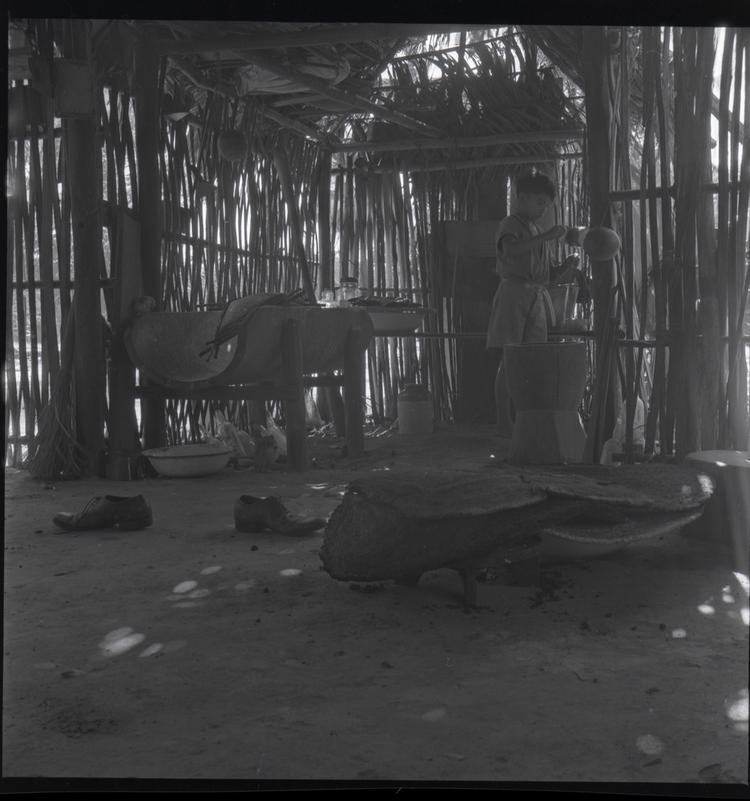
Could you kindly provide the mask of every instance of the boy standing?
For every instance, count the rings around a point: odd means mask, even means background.
[[[500,222],[496,238],[497,262],[496,270],[502,278],[494,297],[489,321],[486,345],[488,349],[500,349],[500,363],[495,380],[495,395],[498,431],[502,435],[510,436],[507,390],[502,360],[502,347],[506,344],[546,342],[549,330],[556,323],[551,297],[548,290],[550,283],[566,282],[575,276],[578,260],[575,256],[569,256],[561,266],[551,266],[545,256],[544,243],[562,239],[568,231],[564,226],[556,225],[544,232],[536,225],[555,199],[555,186],[546,175],[535,173],[521,176],[516,183],[517,203],[516,210]]]

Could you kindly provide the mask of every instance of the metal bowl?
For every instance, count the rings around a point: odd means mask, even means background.
[[[425,310],[418,308],[408,308],[401,310],[397,309],[370,307],[364,307],[373,321],[373,335],[378,336],[390,335],[394,336],[403,335],[415,332],[423,323],[425,316]]]
[[[213,474],[226,467],[232,454],[231,449],[211,444],[189,444],[151,449],[142,451],[159,475],[170,477],[195,477]]]

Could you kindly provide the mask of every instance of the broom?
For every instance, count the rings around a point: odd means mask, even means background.
[[[29,448],[29,454],[21,465],[35,477],[48,480],[77,478],[83,475],[87,459],[85,452],[76,440],[74,432],[73,374],[75,295],[66,321],[61,351],[60,369],[48,402],[39,415],[38,431]]]

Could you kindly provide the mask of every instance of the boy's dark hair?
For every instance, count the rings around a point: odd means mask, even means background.
[[[529,173],[521,176],[517,179],[516,186],[516,193],[518,197],[521,193],[540,194],[546,195],[553,201],[556,194],[555,186],[549,177],[541,173]]]

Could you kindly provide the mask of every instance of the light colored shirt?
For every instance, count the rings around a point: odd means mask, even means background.
[[[497,251],[496,270],[499,275],[504,278],[514,278],[546,285],[549,281],[549,271],[545,251],[545,242],[540,242],[530,251],[511,257],[505,251],[504,245],[509,239],[520,240],[529,239],[541,233],[535,223],[527,220],[516,214],[510,214],[499,223],[496,238],[496,247]]]

